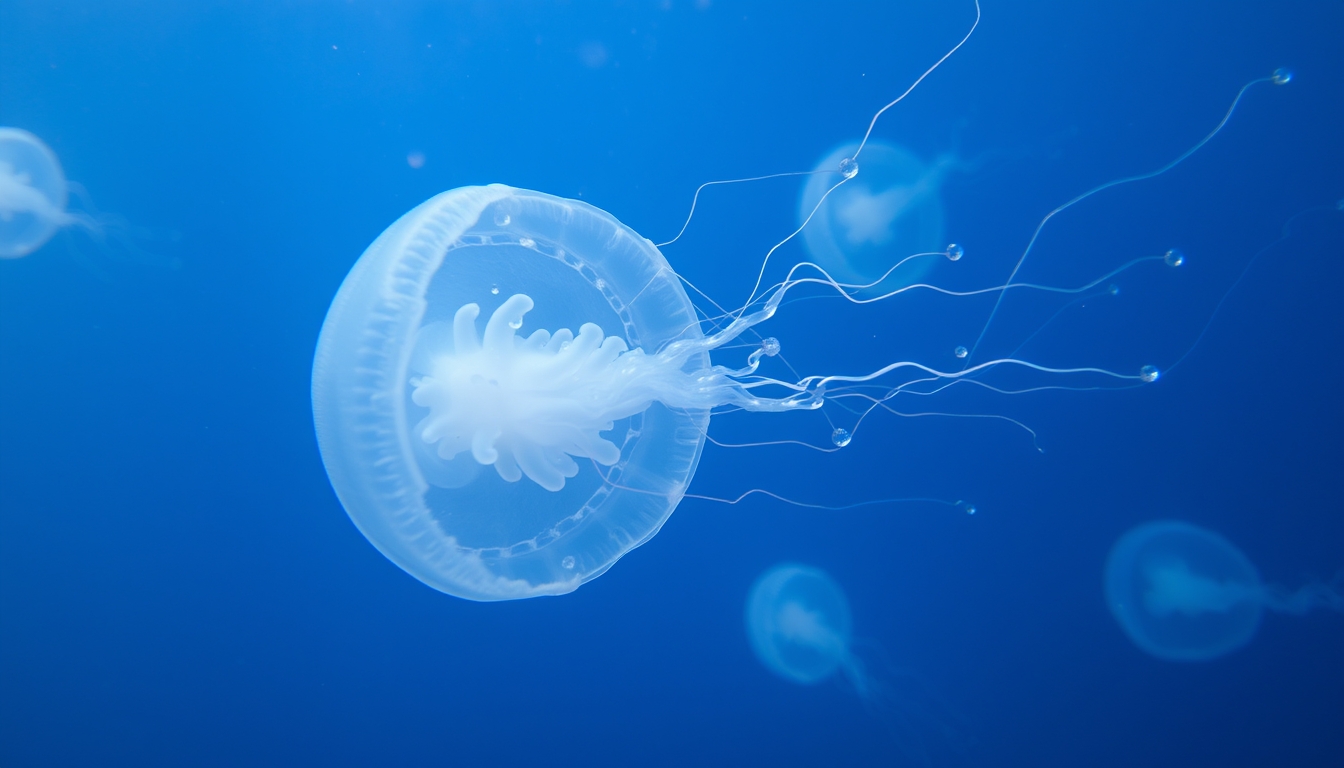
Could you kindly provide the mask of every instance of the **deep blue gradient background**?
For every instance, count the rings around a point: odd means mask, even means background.
[[[875,135],[929,158],[951,149],[974,164],[944,187],[950,238],[965,245],[968,258],[935,278],[956,288],[1001,282],[1042,215],[1096,183],[1160,166],[1206,134],[1243,83],[1290,65],[1294,83],[1253,88],[1222,134],[1171,174],[1098,195],[1057,218],[1039,242],[1021,277],[1059,285],[1080,284],[1134,257],[1181,247],[1190,259],[1179,272],[1146,265],[1120,277],[1121,295],[1071,308],[1020,352],[1049,365],[1168,366],[1208,332],[1181,366],[1154,386],[1110,392],[970,393],[898,403],[903,409],[1006,414],[1038,431],[1042,454],[1011,424],[976,419],[873,417],[844,451],[707,448],[691,491],[732,497],[754,486],[822,505],[912,496],[974,500],[976,516],[929,504],[881,504],[843,513],[801,509],[758,497],[734,506],[687,499],[657,537],[571,596],[481,605],[433,592],[386,561],[349,522],[330,489],[313,440],[308,393],[312,347],[331,296],[362,249],[402,212],[444,188],[497,181],[591,201],[657,242],[679,229],[695,186],[708,180],[810,168],[963,36],[974,16],[970,1],[838,3],[281,3],[0,1],[0,121],[41,135],[101,208],[123,217],[153,264],[73,232],[23,260],[0,263],[0,763],[6,766],[353,765],[887,765],[928,747],[939,764],[1002,766],[1344,765],[1344,616],[1270,617],[1247,648],[1209,664],[1171,665],[1145,656],[1125,639],[1101,600],[1101,569],[1111,542],[1136,523],[1175,515],[1227,535],[1275,582],[1294,585],[1344,568],[1344,521],[1339,500],[1344,216],[1332,208],[1344,194],[1344,5],[1327,1],[986,2],[984,22],[968,45],[879,123]],[[741,624],[746,591],[758,573],[782,559],[823,567],[847,590],[870,663],[891,688],[892,704],[873,713],[843,684],[791,687],[754,661]],[[832,300],[794,303],[768,328],[800,370],[854,373],[900,358],[953,367],[948,349],[975,338],[990,304],[922,295],[857,310]],[[742,301],[765,250],[793,228],[797,181],[714,189],[684,239],[664,251],[682,274],[726,306]],[[1046,296],[1011,295],[986,340],[986,352],[1009,353],[1061,305]],[[827,439],[825,421],[736,415],[714,421],[721,440]],[[1260,255],[1217,313],[1213,310],[1254,256],[1307,210],[1281,243]],[[876,669],[879,646],[900,672]]]

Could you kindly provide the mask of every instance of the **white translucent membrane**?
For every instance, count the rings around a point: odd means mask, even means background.
[[[66,211],[68,196],[67,182],[56,155],[36,136],[24,130],[11,127],[0,127],[0,258],[18,258],[34,252],[49,240],[59,228],[80,222]]]
[[[655,247],[606,213],[584,203],[499,185],[451,190],[422,203],[383,232],[356,263],[333,301],[319,339],[314,365],[312,398],[319,445],[331,481],[348,514],[370,541],[401,568],[437,590],[472,600],[501,600],[568,592],[603,573],[620,557],[655,534],[683,496],[700,456],[710,406],[681,401],[675,409],[650,401],[615,418],[605,413],[588,413],[586,426],[596,428],[618,453],[600,457],[604,466],[582,457],[557,491],[515,476],[502,466],[486,467],[477,459],[489,457],[489,444],[445,459],[440,449],[449,437],[424,438],[432,409],[415,403],[416,389],[432,388],[432,373],[457,351],[451,328],[460,310],[474,303],[487,318],[517,294],[536,304],[523,326],[492,330],[497,337],[544,329],[557,337],[579,327],[592,337],[617,337],[625,347],[653,351],[676,348],[676,360],[661,359],[663,374],[684,379],[710,367],[694,310],[675,274]],[[574,377],[553,370],[533,384],[554,394],[560,407],[582,414],[581,391],[565,391],[568,383],[592,381],[591,373]]]
[[[750,590],[746,606],[746,627],[752,649],[765,667],[783,679],[800,684],[813,684],[829,678],[843,668],[861,693],[866,688],[850,653],[852,622],[848,601],[842,591],[826,573],[814,567],[784,562],[761,575]]]
[[[1344,599],[1329,585],[1314,582],[1294,592],[1263,584],[1255,566],[1234,546],[1218,534],[1181,521],[1157,521],[1138,526],[1121,537],[1113,547],[1106,566],[1105,589],[1108,606],[1127,635],[1141,649],[1157,658],[1173,661],[1198,661],[1220,657],[1244,645],[1254,636],[1264,609],[1299,615],[1318,607],[1344,610]]]
[[[891,265],[909,254],[941,252],[947,244],[944,228],[945,215],[940,194],[943,179],[955,164],[949,155],[927,165],[903,147],[870,140],[864,151],[861,173],[831,192],[837,181],[833,172],[859,149],[858,141],[842,145],[823,158],[809,175],[799,198],[798,222],[808,222],[801,235],[811,258],[840,283],[876,284],[869,294],[920,281],[937,261],[933,259],[916,259],[889,273]]]

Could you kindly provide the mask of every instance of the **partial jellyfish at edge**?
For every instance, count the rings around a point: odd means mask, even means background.
[[[817,568],[791,563],[782,563],[761,574],[751,588],[746,605],[746,627],[751,646],[759,661],[773,673],[790,682],[806,685],[815,684],[841,672],[861,691],[866,687],[866,677],[849,651],[852,638],[852,618],[848,601],[841,589],[826,573]]]
[[[1257,569],[1238,548],[1216,533],[1182,521],[1166,520],[1142,524],[1124,534],[1113,546],[1105,568],[1105,594],[1108,607],[1127,636],[1142,650],[1157,658],[1170,661],[1203,661],[1223,656],[1244,646],[1255,635],[1265,610],[1299,616],[1319,607],[1344,612],[1344,597],[1335,584],[1311,583],[1294,591],[1263,583]]]
[[[907,261],[891,272],[892,266],[915,254],[942,253],[948,246],[941,189],[948,174],[957,168],[957,160],[948,153],[926,163],[904,147],[870,139],[863,148],[861,170],[850,182],[834,189],[834,177],[823,172],[839,168],[861,148],[859,142],[849,142],[834,149],[819,162],[803,186],[798,204],[798,224],[805,223],[801,236],[811,259],[841,283],[871,287],[863,293],[873,294],[922,281],[938,260],[925,258]]]
[[[823,570],[809,565],[786,562],[772,567],[758,577],[748,592],[745,609],[746,634],[754,654],[764,667],[780,678],[793,684],[809,686],[841,678],[913,762],[929,764],[932,753],[950,750],[961,753],[968,745],[961,743],[947,708],[931,696],[917,676],[888,669],[880,673],[858,655],[849,601],[840,586]],[[880,647],[875,645],[875,654],[881,656]]]
[[[39,250],[59,229],[76,226],[95,231],[99,228],[95,219],[80,213],[68,211],[69,187],[58,159],[54,152],[35,135],[19,128],[0,127],[0,258],[19,258]]]
[[[78,229],[92,237],[98,244],[115,253],[118,259],[156,268],[176,269],[181,266],[179,259],[146,252],[136,241],[174,235],[129,227],[120,217],[97,212],[81,185],[67,179],[57,156],[40,138],[25,130],[12,127],[0,127],[0,259],[16,259],[27,256],[41,249],[61,230]],[[72,192],[84,210],[74,210],[70,206]],[[79,260],[84,261],[83,254],[77,253]],[[99,269],[86,261],[85,266]]]

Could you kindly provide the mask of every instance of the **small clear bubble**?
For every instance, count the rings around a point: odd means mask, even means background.
[[[531,238],[527,237],[523,237],[518,240],[520,245],[526,248],[531,248],[535,246],[535,241]]]
[[[850,444],[852,437],[851,433],[847,429],[841,428],[836,428],[832,434],[832,441],[835,446],[840,447],[844,447]]]
[[[1152,365],[1145,365],[1140,370],[1140,379],[1146,383],[1151,383],[1155,382],[1161,377],[1161,373],[1160,369]]]
[[[769,337],[762,340],[761,345],[761,349],[764,355],[773,357],[779,353],[780,349],[780,343],[776,337]]]
[[[959,261],[965,253],[963,247],[954,243],[948,245],[945,254],[950,261]]]
[[[1291,69],[1281,67],[1273,71],[1271,77],[1273,83],[1277,85],[1283,85],[1292,81],[1294,74]]]
[[[967,515],[975,515],[977,511],[976,505],[968,503],[963,503],[962,507],[964,511]]]
[[[513,329],[516,330],[521,328],[523,324],[522,318],[515,320],[509,321],[508,326]]]
[[[955,357],[959,359],[963,359],[967,357],[969,353],[969,351],[965,346],[959,345],[954,348],[954,353]]]
[[[494,295],[498,295],[500,293],[500,289],[497,285],[493,285],[490,289],[490,293]]]
[[[845,179],[851,179],[855,177],[859,171],[859,167],[856,160],[851,157],[842,160],[838,168],[839,171]]]
[[[575,558],[572,556],[565,556],[561,562],[562,567],[568,570],[572,570],[575,566]]]
[[[494,216],[493,220],[495,225],[501,227],[508,226],[511,222],[511,217],[509,214],[502,212],[497,212]]]
[[[1173,248],[1167,251],[1164,255],[1163,260],[1169,266],[1174,267],[1178,267],[1183,265],[1185,261],[1185,255],[1181,250]]]

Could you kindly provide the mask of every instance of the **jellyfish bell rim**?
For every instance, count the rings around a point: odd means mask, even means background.
[[[1251,617],[1238,627],[1238,631],[1212,646],[1194,647],[1177,647],[1160,644],[1137,628],[1143,624],[1145,611],[1130,600],[1125,582],[1137,571],[1144,545],[1161,537],[1178,536],[1209,545],[1258,588],[1262,583],[1259,570],[1234,543],[1216,532],[1179,519],[1170,518],[1149,521],[1130,528],[1111,546],[1103,573],[1104,592],[1108,609],[1128,639],[1143,652],[1164,661],[1195,663],[1213,661],[1244,647],[1256,634],[1263,617],[1263,605],[1255,600]]]
[[[699,462],[709,411],[672,411],[656,404],[642,415],[642,425],[613,470],[624,473],[619,484],[602,484],[585,505],[551,529],[511,547],[483,547],[465,543],[424,498],[430,486],[418,463],[425,456],[408,441],[412,420],[405,395],[416,333],[426,315],[426,293],[439,269],[454,269],[456,249],[483,246],[506,267],[510,253],[533,251],[558,260],[558,255],[543,252],[556,240],[580,244],[555,249],[616,312],[631,343],[655,347],[677,338],[698,338],[701,333],[694,307],[661,253],[649,242],[606,212],[584,202],[497,184],[448,190],[416,206],[387,227],[356,261],[333,299],[319,336],[313,364],[312,405],[320,453],[331,484],[351,520],[375,547],[406,572],[439,591],[478,602],[568,593],[605,572],[621,557],[653,537],[676,508]],[[478,232],[497,232],[505,227],[514,250],[489,251],[496,243]],[[499,509],[458,509],[448,513],[482,520]],[[652,477],[640,461],[670,469],[666,477]],[[700,355],[693,364],[707,365],[707,355]]]

